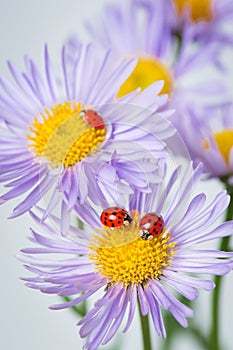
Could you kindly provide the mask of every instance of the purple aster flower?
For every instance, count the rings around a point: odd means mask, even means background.
[[[192,26],[185,24],[181,41],[174,33],[174,29],[169,23],[168,1],[161,0],[155,1],[132,0],[121,6],[117,4],[107,6],[104,11],[105,15],[101,21],[87,23],[87,30],[92,38],[103,47],[112,49],[118,57],[137,55],[138,62],[133,72],[121,87],[118,93],[119,98],[139,87],[144,88],[154,81],[160,79],[164,81],[164,86],[162,92],[169,95],[169,106],[175,110],[171,120],[175,127],[179,130],[180,125],[193,114],[205,117],[204,108],[219,103],[219,105],[226,102],[230,94],[225,87],[225,83],[220,73],[220,49],[216,42],[196,42],[195,36]],[[70,46],[75,47],[80,44],[76,36],[70,39]],[[112,30],[107,30],[110,23]]]
[[[197,165],[201,161],[204,165],[204,170],[208,177],[232,177],[233,173],[233,121],[232,117],[233,109],[233,104],[227,104],[223,107],[206,110],[206,118],[202,119],[193,115],[191,119],[186,121],[180,129],[181,134],[189,151],[190,156]]]
[[[205,0],[201,1],[197,0],[167,0],[167,6],[168,16],[171,26],[176,30],[182,30],[182,26],[186,23],[192,27],[195,39],[205,42],[220,42],[226,44],[232,44],[232,31],[230,27],[233,19],[233,4],[231,0]]]
[[[173,131],[164,118],[170,112],[164,108],[167,97],[163,95],[158,95],[163,86],[161,82],[156,83],[140,94],[138,90],[115,102],[114,96],[135,67],[136,59],[120,60],[116,62],[109,51],[96,51],[92,45],[80,46],[71,53],[64,46],[61,55],[61,75],[56,74],[46,46],[44,53],[44,73],[40,72],[32,60],[26,56],[26,72],[22,73],[9,62],[9,67],[14,83],[1,76],[0,81],[0,115],[2,122],[0,131],[1,135],[0,180],[10,190],[0,197],[1,203],[22,195],[26,196],[16,207],[10,217],[14,218],[26,212],[42,198],[48,197],[47,212],[45,216],[61,203],[62,218],[72,209],[77,199],[82,203],[88,199],[98,206],[104,201],[106,193],[119,196],[126,193],[132,192],[134,188],[149,191],[149,181],[156,181],[157,164],[156,160],[166,155],[162,139],[168,137]],[[62,220],[63,233],[69,223]]]
[[[166,336],[161,309],[168,310],[183,327],[188,327],[187,318],[193,317],[193,311],[177,299],[173,292],[177,292],[190,300],[197,299],[198,289],[210,291],[214,288],[213,282],[205,277],[201,278],[201,274],[224,275],[232,269],[232,253],[203,248],[202,243],[232,235],[233,221],[217,224],[217,220],[228,206],[229,198],[225,191],[219,192],[211,203],[206,203],[205,193],[193,194],[202,172],[200,165],[193,173],[190,165],[183,171],[179,168],[165,178],[165,182],[154,185],[152,195],[136,191],[130,198],[128,211],[133,221],[128,225],[113,229],[106,226],[101,226],[99,215],[93,208],[85,206],[82,219],[88,218],[89,225],[83,230],[71,227],[69,235],[63,237],[56,230],[56,218],[53,226],[43,223],[44,235],[33,230],[30,239],[36,246],[24,249],[18,258],[24,262],[27,269],[36,276],[25,278],[27,286],[44,292],[73,297],[71,301],[50,307],[54,310],[74,306],[97,292],[103,294],[79,323],[81,337],[87,338],[86,347],[90,350],[97,350],[99,346],[108,343],[116,333],[126,316],[123,332],[127,331],[131,324],[137,307],[137,298],[143,315],[151,315],[155,330],[159,336]],[[156,213],[163,216],[164,226],[150,239],[142,239],[140,221],[146,213]],[[40,220],[32,213],[35,220],[40,224]],[[149,226],[144,226],[144,230],[149,230]],[[33,256],[39,253],[40,259]]]

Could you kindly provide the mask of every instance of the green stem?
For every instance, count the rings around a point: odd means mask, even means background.
[[[175,51],[175,55],[174,56],[175,60],[177,60],[179,56],[182,44],[183,37],[182,36],[182,32],[179,30],[175,30],[174,33],[173,33],[177,41],[177,46]]]
[[[143,349],[146,350],[152,350],[151,342],[150,333],[149,323],[148,314],[145,316],[142,315],[140,305],[138,300],[138,304],[140,319],[141,327],[142,331]]]
[[[84,228],[84,224],[78,217],[77,220],[77,225],[80,230],[83,230]]]
[[[220,297],[222,285],[223,276],[216,276],[214,280],[215,286],[215,288],[213,292],[212,303],[212,322],[211,326],[210,335],[209,349],[212,350],[220,350],[219,332],[220,316]],[[227,212],[226,213],[225,221],[230,221],[233,217],[233,186],[229,185],[226,179],[222,179],[230,196],[230,201]],[[219,249],[223,251],[229,251],[230,236],[222,237]]]

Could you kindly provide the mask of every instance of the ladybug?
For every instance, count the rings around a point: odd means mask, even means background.
[[[85,122],[96,129],[103,129],[105,128],[105,124],[102,118],[98,113],[91,109],[84,109],[79,112],[82,117],[84,118]]]
[[[108,227],[115,228],[120,227],[125,225],[125,226],[129,225],[132,221],[132,219],[126,210],[120,207],[116,207],[110,207],[104,210],[103,211],[101,214],[100,219],[103,225]]]
[[[150,212],[152,213],[148,213],[142,217],[139,223],[139,227],[140,233],[141,238],[145,240],[151,240],[155,237],[157,237],[163,232],[164,228],[164,221],[162,216],[161,215],[154,212]]]

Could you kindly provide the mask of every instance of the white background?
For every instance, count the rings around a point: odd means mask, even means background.
[[[71,350],[81,349],[83,341],[79,339],[78,330],[76,326],[77,319],[70,310],[58,311],[49,311],[48,306],[60,300],[55,296],[49,296],[27,288],[19,278],[27,274],[15,257],[20,249],[27,246],[26,237],[29,233],[31,221],[27,215],[14,220],[6,220],[15,203],[11,203],[0,207],[0,300],[1,304],[0,315],[0,348],[6,350],[38,350],[42,349]],[[23,57],[26,52],[38,62],[42,55],[44,43],[48,43],[50,51],[59,55],[62,42],[71,34],[78,32],[80,36],[85,37],[82,25],[85,17],[97,22],[105,0],[94,1],[90,0],[51,0],[47,1],[43,0],[38,1],[28,0],[10,0],[6,1],[0,0],[0,73],[6,73],[6,60],[10,59],[16,66],[23,68]],[[232,316],[233,310],[232,286],[233,278],[232,274],[225,279],[222,298],[221,327],[221,336],[229,350],[233,348]],[[122,344],[117,347],[122,350],[141,349],[139,324],[138,326],[137,317],[131,328],[122,338]],[[200,298],[200,305],[195,317],[203,329],[207,331],[210,297],[209,293],[202,292]],[[200,350],[191,340],[186,337],[181,339],[178,343],[174,343],[173,349],[181,349]],[[221,187],[217,181],[212,181],[207,185],[202,185],[202,189],[206,189],[212,197]],[[225,56],[225,60],[230,62],[232,56]],[[155,332],[153,342],[158,342]],[[110,346],[106,346],[102,349],[110,349]]]

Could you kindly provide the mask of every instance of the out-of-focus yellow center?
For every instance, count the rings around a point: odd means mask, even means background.
[[[163,271],[171,262],[171,258],[175,253],[174,247],[175,243],[170,243],[170,235],[164,231],[163,234],[150,240],[144,240],[140,237],[139,230],[138,212],[136,210],[132,216],[134,217],[132,223],[128,226],[113,229],[105,227],[96,234],[90,247],[93,252],[89,254],[90,259],[94,261],[97,271],[108,280],[110,284],[122,283],[126,286],[134,284],[145,284],[152,279],[157,279],[162,275]]]
[[[65,167],[71,167],[88,155],[92,154],[105,139],[106,133],[106,129],[96,129],[85,122],[79,112],[84,108],[81,104],[66,102],[63,104],[59,104],[55,107],[50,108],[50,110],[46,109],[44,113],[40,113],[42,120],[41,122],[36,116],[30,127],[31,134],[26,137],[31,141],[29,147],[33,153],[47,159],[51,164],[53,166],[63,165]]]
[[[233,147],[233,129],[226,129],[226,130],[219,132],[214,133],[213,136],[219,150],[227,165],[229,165],[229,158],[230,152]],[[210,150],[210,143],[208,139],[205,139],[203,143],[203,147],[208,150],[209,148]]]
[[[173,80],[172,75],[169,69],[158,59],[150,57],[146,57],[140,56],[137,64],[134,70],[127,80],[124,83],[121,87],[118,93],[118,97],[121,97],[135,90],[140,87],[142,90],[144,89],[154,82],[160,80],[164,80],[164,84],[163,88],[159,94],[166,94],[171,95],[173,88]]]
[[[213,18],[214,14],[213,5],[214,0],[172,0],[174,4],[177,11],[178,15],[182,15],[186,10],[187,8],[190,12],[190,17],[193,22],[196,22],[200,20],[211,21]]]

